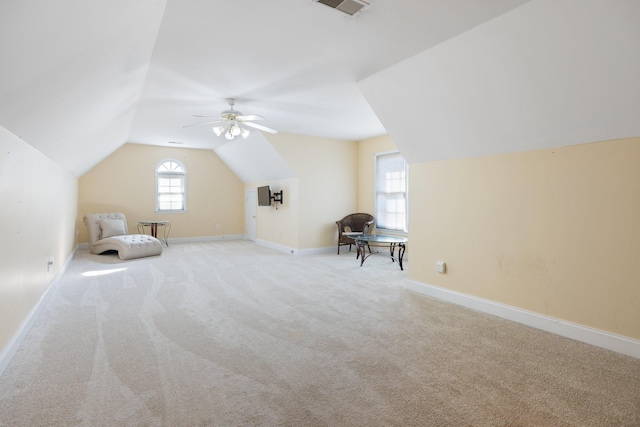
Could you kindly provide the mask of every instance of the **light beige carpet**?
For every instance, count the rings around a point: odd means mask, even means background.
[[[640,361],[405,291],[406,274],[382,255],[371,256],[361,268],[351,252],[304,257],[289,256],[242,240],[193,244],[176,244],[166,248],[162,256],[121,262],[115,255],[98,256],[80,252],[50,298],[49,302],[0,380],[0,426],[432,426],[640,426]]]

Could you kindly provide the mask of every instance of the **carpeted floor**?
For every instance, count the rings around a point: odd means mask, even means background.
[[[618,354],[408,292],[403,288],[407,275],[385,256],[371,256],[361,268],[351,252],[303,257],[287,255],[244,241],[174,244],[158,257],[121,262],[115,255],[97,256],[80,251],[0,380],[0,426],[548,426],[640,426],[640,360]]]

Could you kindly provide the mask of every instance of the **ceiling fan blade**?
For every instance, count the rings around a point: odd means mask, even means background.
[[[201,115],[192,115],[193,117],[202,118],[212,118],[217,116]]]
[[[237,116],[237,119],[242,120],[264,120],[264,117],[263,117],[259,115],[240,115],[242,116]]]
[[[226,122],[226,120],[222,119],[218,120],[210,121],[209,122],[199,123],[188,125],[183,126],[183,128],[185,128],[197,126],[206,125],[210,124]]]
[[[278,133],[279,132],[275,130],[265,126],[259,124],[248,122],[244,122],[243,124],[247,126],[249,126],[259,130],[262,130],[266,132],[274,134]]]

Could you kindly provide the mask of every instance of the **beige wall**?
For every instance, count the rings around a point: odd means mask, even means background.
[[[5,350],[56,275],[71,256],[75,247],[75,226],[77,199],[77,178],[62,169],[39,152],[0,126],[0,197],[2,201],[0,212],[0,223],[2,227],[2,243],[0,247],[0,353]],[[47,271],[47,261],[51,255],[54,259],[54,265]]]
[[[358,211],[367,213],[374,214],[375,186],[375,155],[381,153],[399,150],[389,135],[378,137],[358,142]]]
[[[635,138],[536,151],[469,159],[413,164],[410,169],[410,219],[412,262],[409,269],[409,279],[472,295],[640,340],[640,175],[640,138]],[[447,261],[448,271],[445,275],[435,273],[437,260]]]
[[[119,211],[126,215],[130,232],[136,232],[136,223],[141,220],[171,220],[170,238],[197,237],[245,234],[243,184],[216,155],[213,151],[132,144],[125,144],[79,179],[78,214],[79,242],[88,242],[87,230],[82,221],[83,214],[90,213]],[[177,159],[185,165],[187,172],[187,213],[159,214],[155,213],[155,169],[160,162],[167,159]],[[220,229],[215,228],[219,223]]]
[[[283,203],[278,203],[274,204],[270,207],[258,206],[256,213],[256,238],[259,240],[267,241],[273,244],[295,249],[299,248],[299,225],[298,182],[298,178],[291,178],[291,179],[268,181],[255,182],[246,184],[245,188],[248,190],[255,190],[259,187],[268,185],[272,193],[283,191]]]
[[[268,216],[264,214],[264,208],[258,208],[258,237],[276,243],[283,244],[277,236],[279,227],[296,228],[297,238],[288,242],[297,241],[294,248],[306,249],[330,247],[337,243],[337,229],[334,222],[357,208],[357,179],[358,169],[357,142],[337,140],[300,135],[280,133],[276,135],[266,135],[269,141],[296,173],[297,179],[296,186],[292,185],[295,181],[289,181],[293,188],[298,188],[288,196],[285,189],[285,200],[290,204],[288,209],[295,209],[296,218],[281,224],[272,224],[278,218],[284,218],[283,213],[271,209]],[[272,231],[276,227],[275,238]]]

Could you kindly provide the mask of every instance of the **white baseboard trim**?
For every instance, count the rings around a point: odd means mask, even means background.
[[[566,321],[493,301],[414,281],[408,280],[405,287],[410,291],[449,302],[499,317],[559,335],[633,357],[640,359],[640,341],[630,338],[578,324]]]
[[[236,235],[228,235],[206,236],[191,237],[169,238],[169,244],[176,243],[176,244],[183,243],[189,243],[206,242],[213,241],[236,240],[245,240],[247,235],[241,234]],[[80,243],[76,248],[86,250],[90,249],[88,243]]]
[[[75,257],[78,245],[68,258],[62,267],[51,281],[37,302],[3,351],[0,354],[0,377],[11,361],[44,307],[50,296],[52,291],[58,284],[64,275],[71,262]]]
[[[301,256],[305,256],[321,254],[327,254],[336,251],[336,246],[304,249],[297,249],[260,239],[255,239],[256,244],[274,249],[280,252]],[[247,240],[246,235],[242,234],[235,235],[202,236],[192,237],[169,238],[169,244],[191,243],[215,241],[234,240]],[[79,243],[77,248],[88,250],[88,243]]]
[[[297,252],[296,248],[289,247],[272,242],[260,239],[256,239],[255,242],[256,244],[270,248],[278,251],[281,252],[289,254],[294,254],[294,256]]]
[[[330,246],[332,247],[309,248],[305,249],[297,249],[289,247],[268,241],[259,239],[256,239],[255,243],[262,246],[268,247],[277,251],[298,256],[309,256],[313,255],[333,253],[336,251],[336,247]]]
[[[214,241],[237,240],[245,240],[247,235],[241,234],[234,235],[224,235],[208,236],[190,237],[168,238],[169,247],[173,243],[190,243],[205,242]]]
[[[299,249],[296,254],[302,256],[314,255],[329,254],[337,254],[337,245],[333,245],[335,246],[303,249]],[[408,254],[406,251],[403,257],[403,262],[408,262]],[[341,247],[341,254],[348,252],[348,248]],[[388,248],[384,248],[385,253],[388,254]],[[355,256],[355,245],[352,251]]]
[[[329,247],[310,248],[306,249],[300,249],[297,251],[297,255],[304,256],[316,255],[331,254],[336,254],[337,250],[337,246],[333,246]]]

